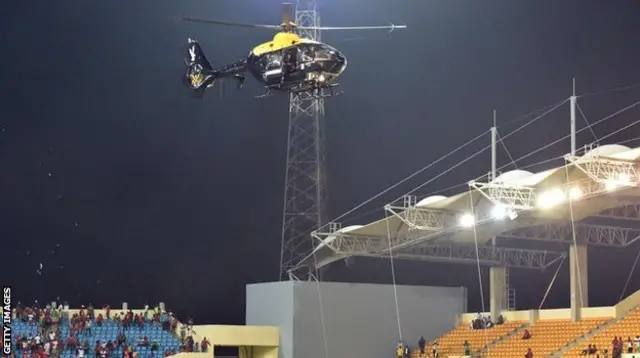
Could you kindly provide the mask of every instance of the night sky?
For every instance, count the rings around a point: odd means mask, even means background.
[[[203,102],[190,98],[181,82],[184,44],[189,36],[198,39],[215,67],[243,58],[252,47],[274,35],[269,30],[224,28],[177,22],[181,15],[260,23],[278,23],[280,14],[279,0],[139,1],[24,0],[4,3],[0,16],[0,227],[3,283],[13,284],[15,298],[23,301],[64,299],[73,305],[129,302],[134,308],[161,300],[182,316],[192,315],[199,322],[244,323],[244,284],[277,280],[288,111],[287,96],[253,99],[264,91],[250,79],[241,92],[230,82],[209,92]],[[494,108],[498,111],[499,132],[504,136],[531,118],[513,119],[571,96],[571,80],[575,76],[579,95],[640,83],[640,5],[637,1],[379,0],[319,0],[324,25],[350,26],[405,22],[410,28],[393,32],[324,33],[324,40],[340,49],[350,59],[342,84],[345,95],[326,100],[329,213],[333,218],[490,128]],[[590,305],[611,305],[617,301],[637,252],[635,246],[627,251],[594,249],[590,255]],[[468,286],[470,310],[481,307],[476,266],[396,263],[397,283]],[[568,133],[569,104],[504,140],[511,155],[516,159]],[[368,222],[383,217],[382,206],[489,144],[489,136],[352,214],[344,224]],[[625,90],[582,96],[578,103],[591,123],[640,99],[640,86]],[[538,307],[554,269],[544,273],[513,269],[512,284],[516,288],[518,309]],[[351,267],[338,262],[326,275],[334,280],[390,283],[389,262],[356,260]],[[415,192],[420,196],[465,182],[490,170],[489,151]],[[634,108],[593,128],[599,138],[640,118],[640,108]],[[567,262],[547,300],[547,307],[569,306]],[[562,155],[570,149],[568,140],[518,162],[520,167]],[[640,126],[634,126],[601,142],[608,143],[640,137]],[[580,146],[595,140],[587,129],[578,135]],[[640,273],[632,278],[629,293],[640,288]],[[511,162],[505,150],[499,150],[500,165]],[[533,168],[540,171],[560,161]],[[489,279],[483,269],[485,288]],[[586,125],[579,116],[579,129]]]

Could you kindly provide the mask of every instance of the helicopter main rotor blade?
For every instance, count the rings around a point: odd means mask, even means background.
[[[236,27],[253,28],[259,28],[280,30],[281,26],[277,25],[255,24],[251,24],[230,22],[196,18],[182,17],[182,21],[188,22],[208,24]]]
[[[317,27],[299,27],[296,29],[303,30],[310,30],[331,31],[338,31],[361,30],[377,30],[384,29],[389,30],[389,32],[393,31],[396,29],[405,29],[408,27],[405,25],[398,25],[390,24],[392,25],[372,26],[363,26],[341,27],[323,27],[325,26]]]

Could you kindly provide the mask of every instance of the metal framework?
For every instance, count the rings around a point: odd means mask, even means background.
[[[638,186],[639,179],[638,170],[638,163],[635,161],[618,159],[606,158],[596,155],[591,154],[588,158],[572,155],[565,156],[565,160],[578,168],[595,181],[606,184],[617,184],[620,186]],[[584,146],[585,153],[592,152],[596,146]]]
[[[473,181],[469,183],[470,187],[479,191],[484,196],[496,205],[501,205],[512,210],[531,210],[535,204],[534,188],[523,186],[513,185],[500,182],[488,182],[486,183]]]
[[[576,237],[578,242],[596,246],[621,247],[626,247],[640,239],[640,230],[636,229],[599,225],[594,225],[579,223],[575,223]],[[501,237],[556,242],[567,244],[573,244],[573,233],[571,223],[562,222],[519,229],[502,234]]]
[[[443,262],[477,264],[477,255],[483,265],[543,269],[567,255],[561,252],[501,247],[486,245],[479,246],[477,254],[475,245],[446,242],[434,242],[430,240],[444,232],[433,232],[425,237],[423,232],[408,231],[392,234],[391,239],[386,236],[364,236],[342,231],[340,223],[328,223],[326,231],[312,232],[317,244],[321,244],[329,250],[334,257],[346,258],[355,256],[383,258],[389,258],[389,238],[393,247],[391,251],[394,257],[401,259]],[[640,239],[640,229],[624,228],[611,226],[577,223],[575,227],[577,239],[582,243],[591,245],[623,248],[629,246]],[[559,222],[514,230],[501,234],[499,237],[573,244],[573,233],[571,223]]]
[[[402,221],[408,226],[409,230],[420,231],[441,231],[450,226],[455,220],[455,214],[442,210],[435,210],[417,207],[417,196],[413,195],[405,195],[403,198],[403,206],[386,205],[385,210]]]
[[[627,220],[636,221],[640,221],[640,204],[635,204],[633,205],[628,205],[620,207],[609,209],[604,211],[597,215],[597,217],[607,218],[612,219]]]
[[[280,280],[290,279],[289,271],[297,266],[304,256],[313,250],[313,243],[308,234],[323,225],[323,212],[326,199],[325,184],[324,123],[324,102],[322,98],[315,98],[310,94],[290,95],[288,141],[284,197],[283,217],[281,243]],[[304,8],[298,0],[295,13],[295,23],[302,27],[320,27],[320,17],[316,9],[315,1],[305,1]],[[320,30],[300,30],[299,35],[304,38],[320,41]],[[309,274],[298,272],[297,277]]]
[[[586,178],[575,180],[563,184],[557,187],[567,194],[572,188],[579,189],[582,198],[586,198],[610,193],[614,191],[630,187],[637,187],[640,182],[640,175],[637,162],[633,161],[600,157],[596,155],[591,155],[587,158],[573,154],[565,156],[566,163],[576,167],[585,174]],[[539,195],[544,194],[532,187],[517,185],[494,180],[487,182],[475,181],[468,182],[470,187],[477,190],[495,205],[501,205],[506,209],[514,212],[534,209]],[[584,152],[591,152],[595,147],[586,145]]]
[[[422,242],[418,244],[391,251],[394,257],[400,259],[469,264],[477,264],[478,256],[482,265],[544,269],[566,255],[565,253],[551,251],[508,248],[482,245],[478,247],[478,253],[474,244],[457,244],[449,242],[435,243]],[[312,236],[330,250],[337,257],[350,257],[354,256],[378,258],[384,259],[389,258],[389,237],[367,237],[340,232],[340,225],[336,223],[329,223],[330,230],[326,232],[314,232]],[[397,239],[391,236],[392,246]]]
[[[430,261],[438,261],[454,263],[471,264],[477,264],[478,260],[484,265],[505,267],[538,269],[545,269],[557,261],[567,256],[565,252],[558,252],[542,250],[515,249],[511,248],[488,246],[479,246],[477,252],[474,244],[463,244],[444,243],[440,244],[431,244],[423,246],[415,246],[394,254],[394,258]]]

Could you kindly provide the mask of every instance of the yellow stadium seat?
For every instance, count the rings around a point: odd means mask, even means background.
[[[590,318],[574,323],[569,320],[540,320],[527,329],[531,334],[531,338],[526,340],[522,339],[522,334],[510,337],[504,341],[491,348],[487,353],[487,358],[523,357],[529,347],[531,348],[535,357],[544,357],[549,355],[575,339],[583,335],[608,321],[611,318]]]
[[[463,345],[465,341],[469,342],[472,352],[476,351],[517,329],[525,325],[527,322],[515,321],[512,322],[508,321],[501,325],[497,325],[489,329],[479,330],[471,330],[468,324],[462,325],[444,335],[438,339],[439,343],[439,357],[456,356],[460,356],[464,354],[464,349]],[[429,345],[427,348],[427,357],[430,357],[432,347]],[[419,353],[414,351],[413,357],[418,357]]]
[[[639,328],[640,326],[640,309],[636,308],[630,312],[623,318],[619,321],[609,326],[604,328],[594,336],[578,344],[563,355],[566,358],[579,358],[582,351],[590,344],[595,344],[597,349],[601,351],[608,348],[611,357],[612,343],[614,337],[622,337],[625,342],[623,346],[626,353],[627,346],[626,342],[629,337],[633,340],[635,336],[640,334]]]

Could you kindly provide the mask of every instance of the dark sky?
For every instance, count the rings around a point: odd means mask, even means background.
[[[183,70],[182,47],[189,36],[198,38],[215,66],[243,58],[253,46],[270,38],[270,31],[211,27],[176,22],[182,14],[245,22],[273,23],[279,21],[279,0],[194,1],[116,0],[95,2],[76,0],[46,1],[8,1],[0,14],[0,198],[0,233],[4,245],[0,271],[22,301],[63,299],[74,305],[128,302],[137,307],[161,299],[177,312],[207,322],[242,323],[244,319],[244,284],[278,278],[281,218],[288,105],[286,96],[252,99],[263,91],[253,82],[239,92],[231,85],[210,92],[204,101],[191,100],[179,80]],[[395,32],[327,33],[323,39],[341,49],[350,61],[342,83],[345,95],[326,101],[330,215],[335,217],[489,128],[494,107],[503,136],[523,123],[509,120],[570,96],[572,76],[577,78],[578,93],[590,93],[640,82],[640,3],[632,0],[615,1],[464,1],[320,0],[323,24],[337,26],[405,22],[410,29]],[[592,305],[610,305],[617,301],[636,253],[635,247],[627,252],[593,249],[590,258]],[[397,264],[397,283],[469,286],[471,310],[480,306],[475,266]],[[512,156],[518,158],[568,133],[568,104],[505,141]],[[390,194],[355,213],[361,223],[381,217],[383,204],[420,184],[487,144],[486,140],[431,169]],[[512,277],[520,308],[537,307],[553,273],[514,270]],[[579,104],[592,122],[639,99],[640,89],[582,97]],[[332,279],[389,282],[389,263],[358,261],[348,269],[339,264],[327,273]],[[421,195],[464,182],[489,170],[489,153],[484,155],[416,192]],[[568,272],[566,263],[547,304],[552,307],[568,306]],[[598,138],[639,118],[637,108],[595,127]],[[567,140],[519,163],[525,165],[566,153],[570,145]],[[603,142],[639,137],[637,126]],[[594,140],[589,130],[579,134],[580,145]],[[639,274],[632,281],[630,291],[640,288]],[[501,165],[510,162],[504,151],[499,152]],[[39,262],[44,264],[41,276],[37,274]]]

